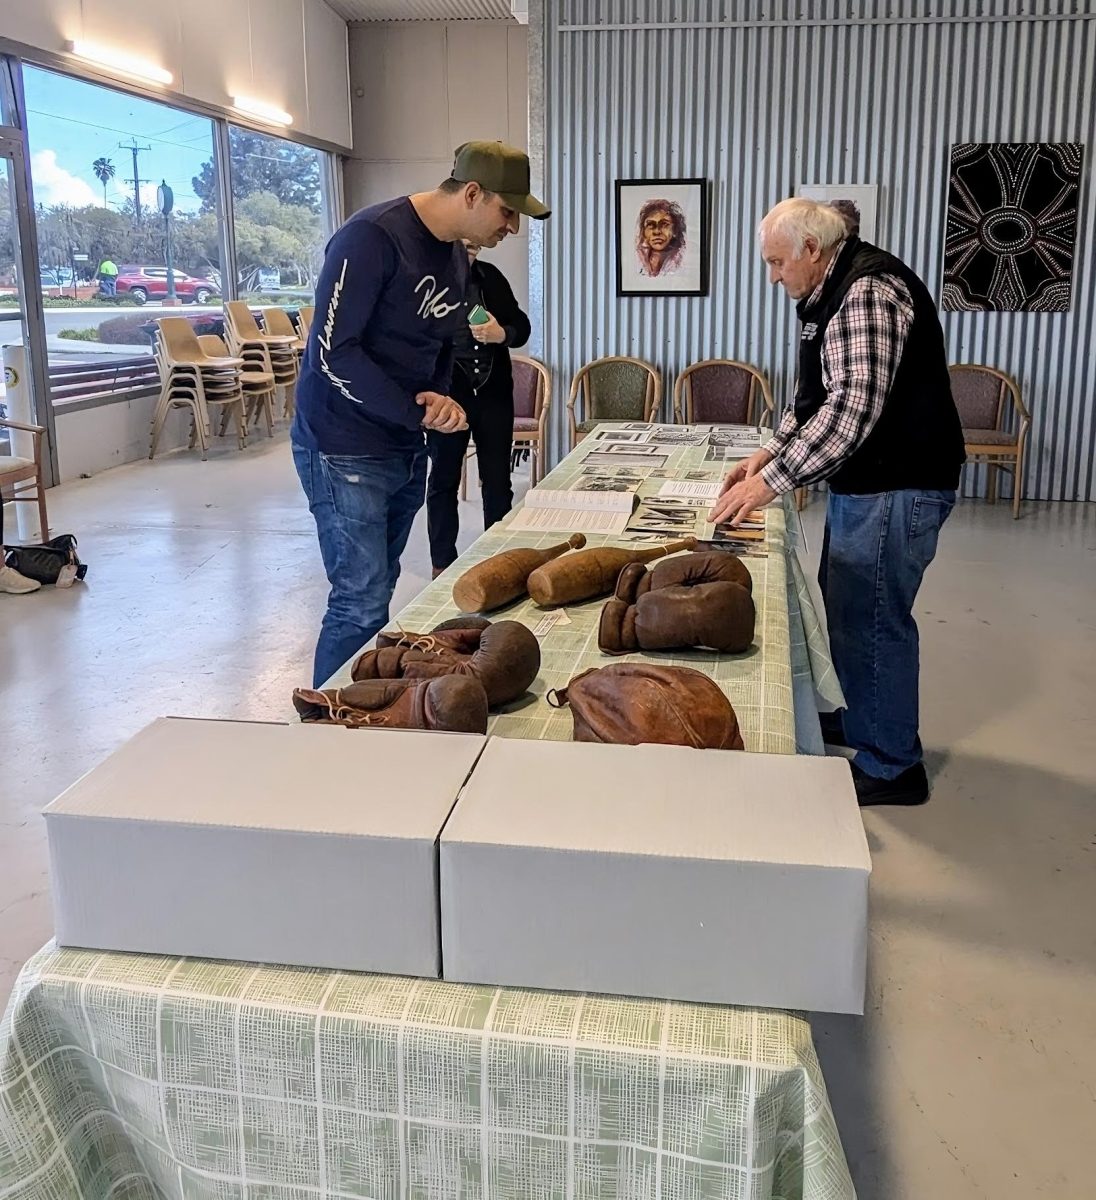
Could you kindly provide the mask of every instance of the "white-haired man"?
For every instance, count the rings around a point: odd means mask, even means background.
[[[759,238],[772,283],[780,283],[796,303],[800,320],[799,381],[794,403],[770,443],[727,475],[712,519],[732,522],[782,493],[826,478],[830,492],[820,574],[835,665],[848,705],[826,739],[854,748],[853,773],[860,804],[920,804],[929,798],[918,728],[919,643],[912,608],[922,577],[936,550],[939,530],[951,511],[965,454],[960,422],[950,390],[944,338],[933,298],[916,274],[895,257],[848,234],[845,218],[828,204],[793,198],[775,206],[760,223]]]

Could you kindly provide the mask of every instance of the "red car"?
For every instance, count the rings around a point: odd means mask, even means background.
[[[116,280],[116,291],[118,295],[128,295],[139,304],[152,300],[162,300],[168,296],[167,267],[128,265],[122,266]],[[183,302],[191,302],[204,305],[219,292],[216,284],[207,278],[191,276],[173,267],[174,284],[176,296]]]

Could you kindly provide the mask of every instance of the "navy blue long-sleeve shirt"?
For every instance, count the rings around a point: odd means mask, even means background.
[[[386,451],[412,449],[423,443],[423,408],[415,403],[416,394],[425,390],[448,394],[453,364],[453,336],[465,319],[462,303],[468,276],[468,258],[462,243],[441,242],[427,229],[408,198],[404,197],[359,211],[338,230],[328,245],[316,292],[316,309],[297,387],[293,440],[305,448],[331,455],[383,455]]]

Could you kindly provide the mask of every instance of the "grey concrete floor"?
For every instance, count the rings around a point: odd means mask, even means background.
[[[869,1006],[865,1018],[817,1018],[812,1024],[860,1200],[1020,1200],[1035,1196],[1075,1200],[1095,1196],[1089,1148],[1096,1125],[1096,539],[1096,505],[1031,505],[1015,524],[1005,509],[966,500],[948,523],[918,604],[923,646],[923,735],[936,790],[924,810],[868,810],[864,818],[874,859]],[[185,453],[122,468],[50,492],[51,525],[77,534],[90,571],[87,585],[0,601],[0,1005],[22,963],[52,933],[41,807],[150,719],[168,713],[223,717],[282,718],[293,686],[309,680],[311,648],[327,594],[313,532],[283,436],[240,453],[217,450],[205,464]],[[395,605],[401,607],[429,578],[421,516],[407,553]],[[461,512],[465,545],[482,529],[475,492]],[[813,549],[819,547],[822,504],[816,499],[804,514]]]

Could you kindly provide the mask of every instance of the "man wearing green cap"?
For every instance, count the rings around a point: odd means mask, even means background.
[[[291,433],[294,462],[317,526],[321,553],[331,589],[315,656],[313,683],[320,687],[387,622],[401,557],[415,515],[424,502],[427,461],[425,430],[448,434],[466,428],[465,412],[449,396],[454,338],[465,316],[463,305],[469,263],[462,239],[490,248],[518,230],[521,214],[543,220],[550,211],[530,193],[529,159],[523,152],[498,142],[469,142],[458,148],[450,177],[433,190],[395,199],[357,212],[330,240],[316,290],[316,311],[296,392],[296,414]]]

